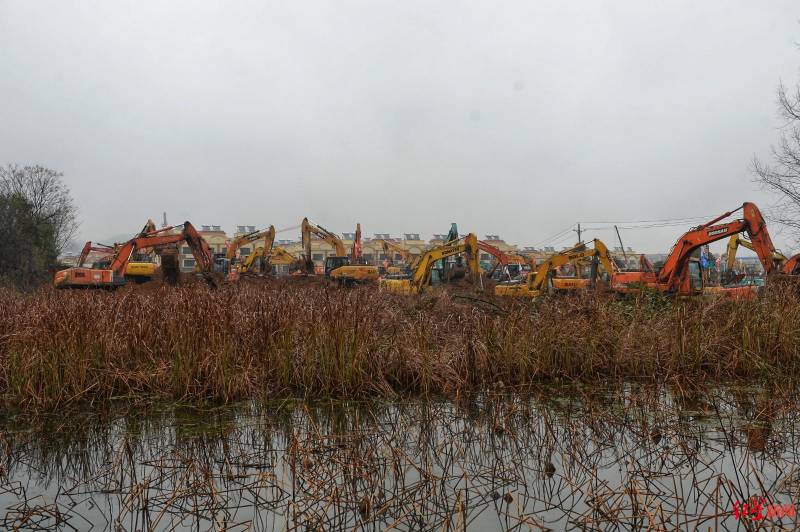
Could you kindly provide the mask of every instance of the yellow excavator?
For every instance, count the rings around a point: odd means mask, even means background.
[[[232,240],[228,246],[225,259],[228,261],[228,280],[234,281],[238,279],[240,274],[251,270],[256,255],[253,251],[242,261],[236,262],[236,256],[239,249],[243,246],[262,240],[264,241],[264,246],[259,248],[262,252],[257,256],[262,258],[261,265],[261,271],[264,272],[268,271],[268,264],[265,264],[265,258],[268,258],[274,242],[276,232],[274,226],[270,225],[267,229],[246,233],[239,236]],[[243,266],[247,262],[247,267]]]
[[[523,297],[535,297],[545,294],[549,289],[558,290],[575,290],[594,286],[598,276],[597,265],[598,261],[609,276],[613,275],[617,269],[607,247],[602,241],[596,239],[592,241],[593,248],[588,248],[586,244],[582,243],[552,256],[537,267],[537,271],[529,274],[526,281],[521,283],[501,283],[495,286],[495,295],[500,296]],[[588,278],[570,277],[555,277],[556,269],[567,264],[574,264],[579,268],[579,263],[587,259],[592,259],[591,266],[592,272]]]
[[[409,251],[398,244],[394,242],[382,239],[372,241],[381,245],[384,255],[388,259],[390,266],[386,269],[386,273],[390,275],[395,275],[402,274],[404,271],[409,272],[412,266],[411,255]],[[403,263],[402,267],[394,264],[394,258],[395,254],[399,255]]]
[[[462,254],[466,254],[467,269],[473,282],[477,282],[480,278],[479,252],[477,236],[471,232],[463,238],[445,243],[426,251],[416,259],[409,275],[403,278],[397,278],[393,276],[381,279],[379,285],[380,289],[395,293],[406,294],[416,294],[422,292],[431,282],[431,275],[433,267],[436,262],[451,256]]]
[[[343,242],[339,236],[321,226],[310,223],[308,218],[304,218],[301,224],[304,268],[307,274],[315,274],[315,269],[311,252],[311,238],[312,234],[317,236],[334,248],[335,255],[326,258],[324,268],[324,275],[332,280],[344,285],[349,285],[368,282],[377,281],[379,274],[378,267],[366,264],[357,264],[361,259],[361,237],[360,224],[358,224],[351,255],[347,255]]]

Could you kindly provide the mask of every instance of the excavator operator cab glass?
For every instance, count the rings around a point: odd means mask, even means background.
[[[332,271],[340,267],[349,265],[349,258],[345,256],[337,257],[335,256],[326,258],[325,264],[325,268],[324,272],[326,276],[329,276]]]
[[[691,288],[694,291],[702,291],[703,287],[702,270],[699,261],[691,260],[688,265],[689,276]]]

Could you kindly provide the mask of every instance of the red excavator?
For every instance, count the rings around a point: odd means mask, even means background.
[[[696,295],[703,292],[702,277],[699,273],[699,264],[692,260],[693,253],[702,246],[728,237],[733,234],[747,232],[766,273],[771,274],[778,270],[774,258],[774,248],[764,218],[755,204],[747,202],[738,209],[726,213],[700,226],[693,228],[680,237],[671,250],[663,266],[658,273],[650,272],[622,272],[612,276],[612,289],[622,292],[630,291],[634,287],[649,287],[664,292],[679,295]],[[717,223],[739,211],[743,211],[742,218],[725,223]],[[751,286],[728,290],[744,290],[751,294]]]
[[[781,269],[781,274],[792,275],[800,275],[800,252],[785,261]]]
[[[506,253],[494,246],[486,242],[478,240],[478,248],[482,251],[491,255],[495,258],[494,268],[485,275],[490,279],[499,268],[501,276],[507,279],[516,279],[522,275],[522,267],[527,262],[524,257],[514,254]]]
[[[214,262],[214,254],[206,242],[188,220],[181,226],[168,227],[143,233],[120,245],[108,269],[71,268],[57,272],[55,276],[54,283],[57,288],[116,288],[125,284],[126,280],[125,275],[126,268],[134,253],[143,250],[154,249],[158,252],[159,248],[170,247],[185,241],[190,248],[198,268],[210,284],[216,284],[213,278]],[[170,232],[180,227],[181,231],[177,233]]]
[[[115,247],[100,243],[93,245],[91,241],[87,241],[84,246],[79,256],[76,267],[83,268],[91,252],[100,254],[104,256],[113,255],[116,251]]]

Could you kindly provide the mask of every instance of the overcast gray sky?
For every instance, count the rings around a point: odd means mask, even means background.
[[[445,233],[454,220],[462,232],[496,233],[519,245],[573,243],[573,234],[546,240],[579,221],[591,228],[622,222],[715,215],[751,199],[767,211],[771,200],[753,184],[748,165],[754,153],[765,157],[778,138],[775,90],[779,82],[796,83],[800,64],[800,4],[796,0],[614,1],[312,1],[62,2],[0,0],[0,163],[41,164],[63,171],[81,211],[81,238],[99,241],[138,230],[148,217],[205,224],[293,227],[305,216],[337,232],[351,231],[359,221],[365,233]],[[626,244],[648,252],[666,251],[687,225],[622,231]],[[586,234],[613,243],[613,229],[595,229]],[[297,237],[297,229],[278,236]]]

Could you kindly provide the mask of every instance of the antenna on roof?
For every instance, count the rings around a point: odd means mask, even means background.
[[[163,212],[162,227],[163,228],[169,227],[168,226],[167,219],[167,215],[165,211]]]

